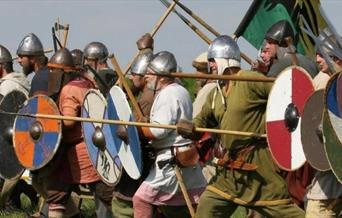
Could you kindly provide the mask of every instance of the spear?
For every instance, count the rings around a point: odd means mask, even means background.
[[[151,36],[153,37],[159,29],[166,19],[169,14],[170,14],[172,10],[176,5],[176,2],[179,0],[175,0],[168,8],[158,22],[154,27],[150,33]],[[124,71],[124,75],[126,75],[130,68],[133,62],[139,54],[139,50],[129,62],[125,70]]]
[[[175,3],[178,5],[187,13],[199,23],[209,31],[217,37],[221,35],[220,33],[219,33],[202,19],[198,16],[192,11],[184,5],[178,1]],[[245,53],[241,52],[241,56],[247,63],[251,65],[252,63],[252,61]],[[188,21],[190,23],[188,20],[177,11],[174,8],[174,13],[175,13],[187,24]],[[159,0],[166,6],[170,4],[170,3],[167,2],[167,0]],[[205,41],[209,44],[212,42],[210,41],[209,43],[207,40],[203,40]],[[187,22],[182,19],[184,19],[184,17],[187,21]],[[235,38],[237,37],[233,36],[234,39],[237,39]],[[203,36],[199,36],[202,38],[203,39]],[[194,28],[189,27],[192,29]],[[204,35],[203,32],[202,34]],[[207,36],[206,38],[208,38]]]

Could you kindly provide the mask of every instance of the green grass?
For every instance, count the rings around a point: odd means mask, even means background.
[[[0,217],[13,218],[21,218],[25,217],[26,214],[30,214],[34,213],[35,208],[31,208],[30,202],[28,198],[24,195],[21,196],[22,204],[22,211],[15,212],[11,213],[1,213],[0,211]],[[81,207],[81,211],[82,215],[86,218],[96,218],[95,209],[95,204],[93,200],[87,199],[83,199]],[[234,218],[245,218],[246,216],[246,210],[242,207],[238,207],[238,208],[235,212],[231,217]]]

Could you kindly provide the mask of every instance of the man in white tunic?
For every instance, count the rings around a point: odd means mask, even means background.
[[[133,197],[134,217],[145,218],[153,216],[153,205],[159,206],[166,217],[190,217],[186,208],[186,204],[180,189],[171,161],[176,153],[181,153],[189,149],[189,145],[193,142],[178,135],[175,130],[156,128],[146,128],[141,129],[142,134],[150,139],[153,147],[156,153],[156,159],[155,163],[152,167],[148,176],[141,185]],[[147,76],[147,86],[154,91],[156,96],[150,114],[150,122],[157,124],[168,124],[175,125],[180,119],[184,119],[188,120],[192,118],[192,104],[190,96],[187,90],[179,84],[175,82],[174,78],[168,76],[177,69],[177,64],[174,56],[170,52],[162,51],[153,56],[152,60],[148,66]],[[202,174],[200,166],[197,162],[194,166],[181,168],[182,175],[193,205],[196,204],[206,185],[206,180]]]

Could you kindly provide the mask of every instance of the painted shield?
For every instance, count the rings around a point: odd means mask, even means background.
[[[338,74],[334,74],[329,81],[325,91],[325,108],[323,116],[323,129],[325,150],[328,161],[331,169],[339,181],[342,183],[342,167],[341,169],[342,163],[342,123],[340,109],[338,100],[337,96],[338,86]]]
[[[84,137],[87,148],[88,154],[94,167],[102,179],[102,181],[109,185],[114,185],[118,183],[121,176],[122,171],[122,167],[114,141],[111,134],[109,125],[100,123],[92,122],[82,122],[83,132]],[[107,105],[106,101],[102,94],[97,90],[91,89],[86,93],[83,104],[82,109],[82,117],[101,120],[103,119],[107,119],[106,111]]]
[[[26,168],[30,170],[36,170],[45,166],[54,156],[59,146],[61,138],[62,122],[61,120],[44,119],[25,116],[17,116],[15,120],[14,127],[13,141],[15,152],[21,164]],[[46,96],[38,95],[27,100],[24,104],[24,106],[17,112],[21,114],[30,114],[34,115],[37,114],[60,115],[59,111],[53,100]]]
[[[325,171],[330,169],[324,148],[323,140],[322,125],[322,121],[324,106],[324,90],[322,89],[316,91],[310,96],[305,105],[301,125],[301,139],[303,146],[303,148],[306,159],[312,167],[320,171]]]
[[[138,179],[141,175],[142,169],[142,156],[139,137],[138,132],[135,126],[127,126],[128,138],[128,144],[121,140],[116,134],[118,126],[116,125],[110,125],[111,130],[115,143],[114,143],[117,147],[118,153],[122,164],[125,170],[130,177],[134,179]],[[108,118],[114,120],[133,121],[133,115],[125,95],[123,91],[118,86],[113,86],[107,99],[108,107]]]
[[[11,179],[15,178],[19,176],[23,173],[24,169],[22,165],[19,162],[14,150],[12,136],[13,138],[13,126],[15,119],[15,115],[0,114],[0,127],[1,131],[0,136],[0,174],[1,178],[6,179]],[[4,96],[0,104],[0,110],[8,112],[17,112],[27,99],[27,96],[23,92],[17,91],[13,91]]]
[[[306,101],[314,90],[311,78],[307,72],[302,68],[293,66],[285,69],[277,78],[269,95],[266,114],[266,124],[267,138],[270,150],[273,157],[278,166],[284,170],[291,171],[298,169],[305,163],[305,155],[302,147],[300,125],[305,103]]]

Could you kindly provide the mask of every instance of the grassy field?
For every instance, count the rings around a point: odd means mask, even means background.
[[[31,214],[34,212],[34,208],[31,208],[30,203],[26,196],[22,195],[21,197],[22,201],[22,211],[15,212],[11,213],[6,213],[0,212],[0,217],[13,218],[23,218],[28,217],[27,214]],[[95,205],[93,200],[84,199],[82,203],[81,209],[82,215],[86,218],[94,218],[96,217],[95,212]],[[246,217],[246,213],[244,208],[238,208],[234,214],[233,214],[232,218],[242,218]]]

